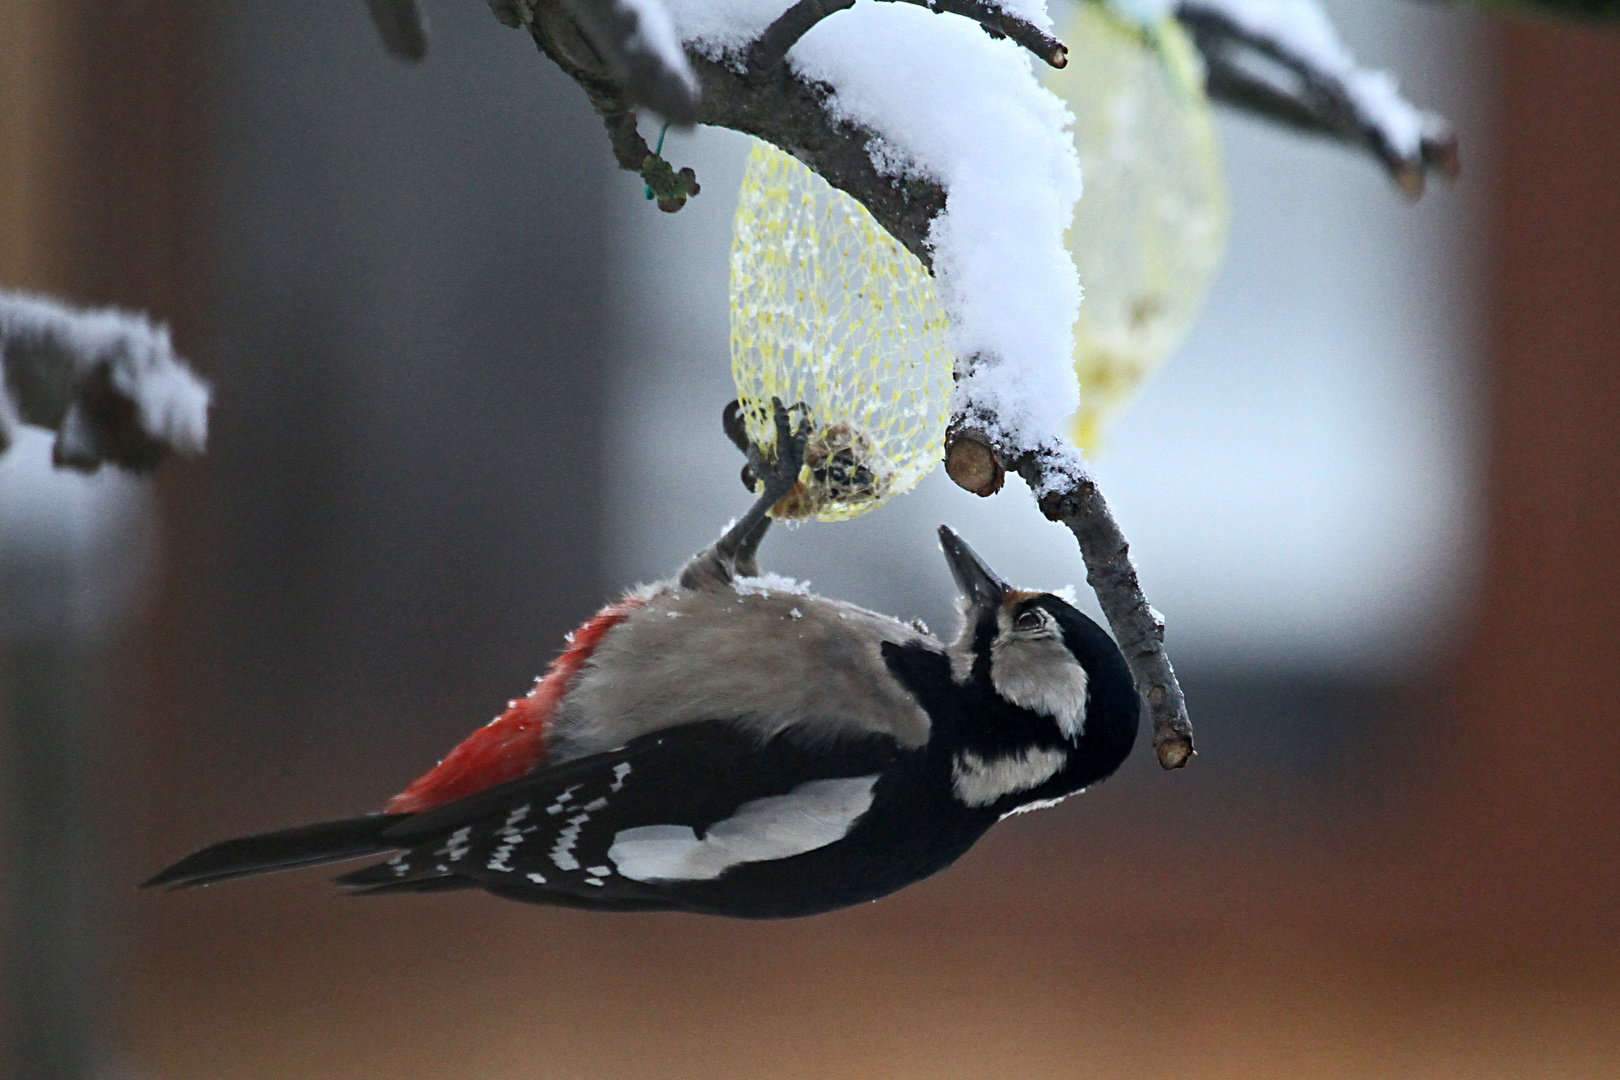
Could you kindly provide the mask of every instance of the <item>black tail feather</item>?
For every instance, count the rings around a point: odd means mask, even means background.
[[[400,814],[375,814],[362,817],[320,823],[221,842],[182,859],[142,884],[143,888],[162,886],[181,888],[212,884],[235,878],[325,864],[397,850],[399,845],[383,838],[383,833],[410,815]]]
[[[402,881],[394,881],[360,887],[351,887],[346,895],[359,896],[393,895],[403,893],[430,893],[478,888],[481,884],[469,878],[446,876]]]

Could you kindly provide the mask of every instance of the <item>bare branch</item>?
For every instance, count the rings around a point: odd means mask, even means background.
[[[1242,22],[1222,0],[1181,0],[1175,16],[1189,30],[1207,65],[1207,89],[1212,98],[1295,130],[1323,135],[1364,149],[1376,156],[1403,190],[1413,197],[1421,194],[1431,169],[1449,179],[1457,176],[1459,161],[1455,136],[1440,116],[1419,111],[1402,100],[1383,76],[1354,67],[1336,71],[1289,42],[1282,35]]]
[[[1153,744],[1162,768],[1172,769],[1184,766],[1195,752],[1191,723],[1183,694],[1163,644],[1165,626],[1162,616],[1148,604],[1129,556],[1129,546],[1095,482],[1088,474],[1075,478],[1064,471],[1054,477],[1047,461],[1036,455],[1024,455],[1016,469],[1033,491],[1040,492],[1039,505],[1046,518],[1066,525],[1077,539],[1087,570],[1087,581],[1094,591],[1131,670],[1139,693],[1147,703],[1153,727]]]
[[[167,327],[155,326],[143,316],[114,309],[74,310],[53,300],[0,291],[0,453],[10,444],[15,424],[27,424],[57,431],[53,455],[56,465],[92,472],[106,461],[138,472],[153,468],[167,448],[190,454],[202,453],[206,438],[208,389],[174,353]]]
[[[424,58],[427,47],[427,27],[425,14],[418,0],[367,0],[370,14],[387,51],[393,56],[410,61],[419,61]]]
[[[958,15],[979,23],[992,37],[1006,37],[1027,50],[1053,68],[1063,68],[1067,62],[1067,47],[1032,24],[1005,11],[998,5],[980,0],[884,0],[884,2],[904,2],[917,4],[936,12]]]
[[[1087,571],[1087,578],[1131,670],[1138,691],[1148,705],[1154,733],[1153,742],[1161,765],[1168,770],[1184,766],[1194,754],[1192,727],[1181,688],[1163,646],[1164,622],[1145,598],[1123,534],[1093,478],[1080,465],[1076,451],[1057,444],[1020,451],[980,427],[970,427],[959,417],[946,439],[946,469],[952,480],[965,490],[986,498],[1000,490],[1006,470],[1016,471],[1036,495],[1044,516],[1069,528],[1077,540]]]
[[[992,37],[1010,39],[1054,68],[1063,68],[1067,62],[1067,49],[1062,43],[1030,23],[982,0],[882,0],[915,4],[935,12],[958,15],[978,23]],[[748,49],[746,64],[751,73],[760,75],[771,71],[783,63],[787,54],[808,31],[828,16],[853,7],[856,0],[799,0],[780,16]]]

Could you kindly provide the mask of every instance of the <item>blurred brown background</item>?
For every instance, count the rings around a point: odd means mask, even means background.
[[[870,907],[802,921],[756,925],[673,916],[595,916],[467,896],[346,901],[314,873],[174,896],[134,895],[132,884],[173,857],[222,836],[373,807],[535,675],[566,629],[619,586],[601,571],[600,408],[609,267],[600,237],[616,178],[583,96],[478,5],[433,6],[436,64],[409,70],[383,57],[360,6],[285,5],[244,20],[169,0],[51,4],[0,2],[0,283],[156,311],[217,384],[214,439],[206,460],[170,463],[157,480],[162,567],[141,617],[69,650],[20,639],[8,645],[7,677],[7,1076],[197,1078],[880,1077],[1611,1077],[1620,1074],[1620,731],[1607,704],[1620,636],[1620,33],[1505,21],[1495,25],[1488,363],[1478,377],[1486,400],[1484,561],[1464,629],[1445,659],[1403,685],[1326,687],[1295,708],[1260,681],[1188,685],[1207,751],[1184,774],[1164,775],[1141,753],[1119,778],[1057,811],[1010,820],[951,872]],[[72,830],[77,873],[45,882],[63,902],[37,911],[53,850],[29,830]],[[82,721],[53,735],[18,710],[31,694],[75,697]],[[1268,758],[1267,709],[1320,727],[1303,752]],[[56,746],[80,763],[47,789],[21,766]],[[70,972],[30,948],[54,934],[77,955]],[[298,57],[284,69],[244,61],[264,52]]]

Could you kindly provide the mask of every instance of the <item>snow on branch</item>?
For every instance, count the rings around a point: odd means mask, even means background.
[[[154,467],[166,449],[197,455],[205,449],[209,388],[175,355],[167,326],[155,325],[144,316],[115,309],[77,310],[46,298],[0,290],[0,453],[9,446],[19,423],[55,430],[53,457],[55,464],[91,472],[106,462],[140,472]]]
[[[1457,143],[1444,119],[1411,105],[1400,93],[1395,79],[1387,73],[1360,68],[1315,0],[1181,0],[1174,11],[1178,20],[1189,29],[1206,63],[1209,96],[1295,129],[1325,135],[1366,149],[1378,158],[1403,190],[1414,196],[1422,193],[1429,170],[1437,170],[1450,179],[1458,170]]]

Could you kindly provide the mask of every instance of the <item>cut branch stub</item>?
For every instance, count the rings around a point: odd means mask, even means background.
[[[1006,470],[989,441],[981,432],[954,429],[946,435],[945,468],[952,481],[965,490],[981,497],[988,497],[1000,491],[1004,484]]]

